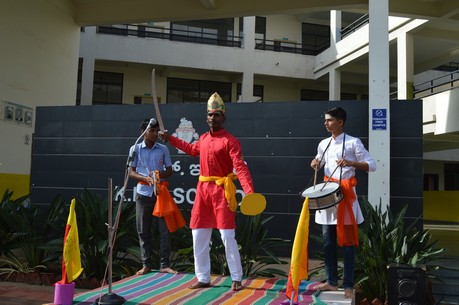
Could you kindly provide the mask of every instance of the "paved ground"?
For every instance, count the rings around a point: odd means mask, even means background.
[[[32,285],[20,283],[10,282],[0,282],[0,305],[40,305],[45,304],[52,303],[54,299],[54,286],[48,286]],[[75,293],[86,291],[87,290],[77,289],[76,288]]]

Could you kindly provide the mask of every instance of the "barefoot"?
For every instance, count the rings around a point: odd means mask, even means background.
[[[354,296],[353,289],[347,288],[345,289],[344,290],[344,297],[347,299],[352,299]]]
[[[200,282],[198,280],[198,282],[188,287],[190,289],[197,289],[210,287],[210,283],[206,283]]]
[[[167,267],[165,268],[161,268],[160,271],[162,273],[177,274],[179,273],[177,271],[170,268],[171,267]]]
[[[334,291],[338,290],[338,287],[330,285],[330,284],[326,282],[324,283],[319,284],[315,286],[314,287],[314,288],[322,291]]]
[[[144,267],[135,273],[137,274],[135,275],[144,275],[152,271],[151,270],[149,267]]]
[[[238,291],[242,290],[243,287],[241,281],[233,281],[232,284],[232,290],[234,291]]]

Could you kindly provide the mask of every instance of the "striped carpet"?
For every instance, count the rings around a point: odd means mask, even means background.
[[[286,279],[266,278],[248,278],[241,281],[245,289],[235,292],[230,289],[232,282],[230,277],[224,276],[212,276],[212,287],[192,290],[187,288],[196,281],[194,274],[181,273],[177,275],[155,272],[141,276],[133,276],[112,284],[112,293],[125,298],[125,305],[141,304],[146,305],[154,304],[183,305],[236,305],[279,305],[286,300],[285,291]],[[93,304],[98,299],[108,293],[108,288],[100,289],[101,288],[78,294],[74,297],[73,305],[86,305]],[[317,291],[312,288],[313,282],[302,281],[300,289],[303,299],[299,304],[307,304],[327,305],[316,296]]]

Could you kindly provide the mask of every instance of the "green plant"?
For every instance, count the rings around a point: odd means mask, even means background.
[[[436,247],[437,241],[431,242],[431,235],[428,230],[420,230],[417,226],[418,219],[407,226],[404,221],[404,216],[407,210],[407,206],[401,209],[398,213],[394,214],[390,210],[384,211],[380,203],[378,207],[372,207],[370,203],[365,199],[361,205],[365,220],[359,228],[359,233],[360,245],[357,250],[355,274],[357,286],[360,288],[364,296],[369,300],[379,299],[383,304],[387,298],[387,266],[392,263],[396,263],[410,265],[422,265],[426,267],[426,272],[428,276],[432,277],[431,272],[440,268],[435,262],[445,253],[445,249]]]
[[[17,226],[18,214],[17,212],[20,206],[27,202],[29,196],[23,196],[16,199],[12,199],[13,195],[13,191],[9,191],[8,188],[3,195],[0,205],[0,257],[5,255],[9,256],[13,255],[13,251],[18,247],[17,241],[18,237],[18,228]]]
[[[6,192],[3,198],[0,208],[0,230],[2,238],[2,255],[7,258],[11,259],[15,262],[21,261],[21,265],[27,266],[31,268],[35,266],[44,265],[56,260],[58,256],[51,250],[44,247],[45,242],[55,236],[56,232],[56,224],[59,219],[59,212],[63,205],[59,200],[54,201],[50,208],[45,209],[35,205],[31,205],[29,201],[29,196],[25,196],[12,200],[12,192]]]
[[[285,271],[275,268],[267,268],[271,265],[277,265],[288,264],[288,262],[279,259],[273,252],[274,249],[278,249],[290,245],[290,240],[286,240],[279,238],[268,237],[268,233],[264,225],[268,222],[273,219],[274,215],[263,219],[261,214],[251,217],[244,217],[245,221],[241,225],[241,221],[238,222],[237,239],[240,245],[240,251],[243,270],[243,274],[246,276],[262,276],[266,277],[283,276],[287,275]]]
[[[23,261],[16,257],[13,257],[8,259],[6,258],[1,258],[0,261],[0,275],[7,274],[6,279],[5,277],[6,281],[13,273],[31,273],[36,271],[40,269],[46,270],[46,266],[42,265],[33,266],[33,267],[29,266],[27,262]]]
[[[81,258],[84,271],[84,275],[88,278],[96,278],[101,281],[105,276],[109,248],[107,218],[108,212],[108,207],[107,200],[98,195],[94,195],[90,191],[86,190],[78,197],[75,210],[79,234]],[[135,232],[135,205],[130,202],[125,202],[121,205],[120,220],[116,231],[115,242],[112,253],[113,278],[122,278],[128,275],[132,275],[139,263],[136,254],[138,249],[137,236]],[[117,211],[113,213],[113,221],[115,221]]]

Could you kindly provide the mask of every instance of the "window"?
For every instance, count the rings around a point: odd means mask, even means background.
[[[424,174],[423,181],[424,179],[423,186],[424,184],[423,189],[425,191],[438,191],[439,189],[439,178],[438,174]]]
[[[231,101],[231,83],[200,80],[172,78],[168,78],[167,83],[167,103],[207,103],[208,98],[216,91],[226,103]]]
[[[316,24],[304,23],[302,25],[302,42],[303,54],[310,55],[316,55],[326,49],[330,46],[330,30],[329,26],[320,25]]]
[[[95,71],[94,74],[93,97],[93,105],[102,104],[122,104],[123,75],[122,73],[115,73]]]
[[[256,16],[255,23],[255,38],[258,40],[265,40],[266,34],[266,17],[264,17]],[[240,16],[239,21],[239,28],[240,34],[239,34],[241,37],[244,30],[244,21],[243,23],[244,18]]]
[[[452,190],[459,190],[459,164],[447,163],[444,166],[444,171],[445,187],[445,191]]]
[[[258,101],[260,102],[263,102],[264,96],[264,86],[260,85],[254,85],[253,88],[253,96],[262,98]],[[241,83],[238,83],[237,86],[237,94],[238,100],[242,90]]]
[[[196,20],[172,22],[171,25],[171,40],[183,41],[218,45],[229,46],[233,46],[234,36],[234,18],[226,18],[224,19]]]
[[[329,94],[328,90],[326,91],[316,90],[306,89],[302,89],[301,92],[301,101],[324,101],[329,100]],[[341,93],[340,98],[340,100],[357,100],[357,94],[351,93]]]
[[[329,96],[329,95],[328,91],[324,91],[307,89],[302,89],[301,91],[301,95],[300,100],[303,101],[324,101],[328,100]]]
[[[79,58],[78,66],[77,79],[77,84],[76,101],[76,105],[80,105],[81,103],[81,88],[82,78],[82,74],[83,58]]]
[[[266,33],[266,17],[262,17],[256,16],[255,25],[255,37],[265,39]]]

